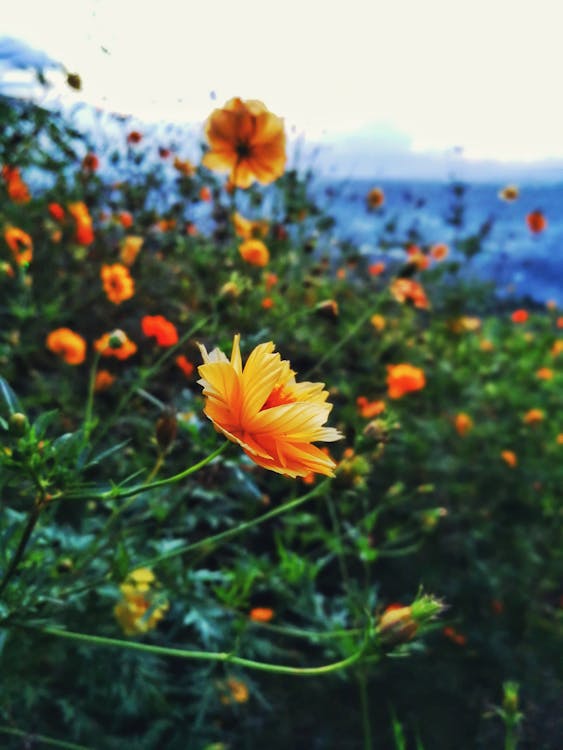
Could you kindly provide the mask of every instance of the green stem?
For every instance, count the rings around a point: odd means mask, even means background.
[[[240,524],[233,528],[205,538],[196,542],[174,549],[153,558],[140,564],[139,567],[150,567],[164,560],[196,550],[205,547],[211,547],[234,537],[277,516],[281,515],[299,506],[313,497],[318,494],[328,486],[329,481],[328,479],[322,482],[309,492],[249,521]]]
[[[369,711],[369,705],[368,696],[366,675],[364,670],[361,670],[358,676],[358,681],[362,719],[364,746],[364,750],[373,750],[371,725]]]
[[[96,376],[98,366],[100,358],[100,353],[96,351],[91,369],[89,379],[87,403],[86,404],[84,420],[84,435],[83,442],[86,446],[92,427],[92,421],[93,405]]]
[[[35,746],[35,741],[65,750],[91,750],[85,746],[55,739],[42,735],[14,728],[6,727],[0,727],[0,733],[23,738],[27,741],[31,741]],[[26,748],[28,745],[26,742]]]
[[[27,523],[25,527],[16,550],[0,583],[0,595],[2,594],[6,586],[16,570],[22,558],[34,528],[38,520],[41,509],[41,504],[36,501],[33,506],[28,517]]]
[[[319,676],[344,669],[357,662],[363,654],[367,645],[367,636],[359,648],[351,655],[339,661],[317,667],[308,667],[302,668],[276,664],[259,662],[241,657],[225,652],[213,652],[186,650],[174,648],[155,646],[148,644],[79,633],[51,627],[36,629],[41,633],[98,646],[132,650],[162,656],[191,660],[208,661],[226,663],[260,671],[282,674],[305,676]]]

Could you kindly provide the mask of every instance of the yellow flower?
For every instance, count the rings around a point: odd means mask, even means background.
[[[157,623],[162,620],[169,607],[169,603],[154,591],[157,585],[156,578],[149,568],[140,568],[131,572],[120,587],[123,599],[114,607],[114,614],[125,635],[141,635],[156,627]]]
[[[296,382],[288,361],[282,360],[273,343],[269,342],[258,345],[249,356],[243,369],[239,345],[240,337],[237,333],[234,338],[231,360],[218,348],[208,353],[204,346],[199,345],[204,362],[198,369],[206,402],[204,412],[213,423],[216,429],[232,441],[238,443],[249,457],[260,466],[290,477],[302,477],[311,472],[332,476],[336,463],[312,443],[316,441],[332,442],[342,437],[335,428],[323,427],[332,408],[326,401],[328,395],[323,383]]]
[[[135,261],[141,249],[144,242],[144,237],[130,235],[124,238],[120,245],[120,259],[124,265],[130,267]]]
[[[374,314],[370,319],[372,326],[379,332],[385,329],[386,324],[385,317],[379,314]]]
[[[240,188],[247,188],[256,180],[263,184],[268,184],[279,178],[284,172],[286,160],[284,127],[282,119],[268,111],[262,102],[254,100],[243,101],[239,98],[233,98],[227,102],[224,108],[214,110],[206,123],[205,132],[211,149],[203,156],[202,164],[212,170],[229,172],[230,184]]]
[[[235,212],[232,217],[234,228],[236,235],[245,240],[256,238],[263,238],[267,236],[269,229],[269,223],[265,220],[259,220],[255,221],[247,219],[239,213]]]

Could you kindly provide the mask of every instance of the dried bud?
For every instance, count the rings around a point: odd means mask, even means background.
[[[67,73],[67,83],[72,89],[77,90],[81,90],[82,86],[82,83],[80,75],[73,73]]]
[[[176,414],[171,411],[166,411],[157,421],[155,430],[157,443],[160,451],[163,453],[169,450],[174,442],[177,434],[177,428],[178,424]]]

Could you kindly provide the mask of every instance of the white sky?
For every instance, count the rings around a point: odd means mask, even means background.
[[[443,150],[462,145],[466,157],[526,161],[548,157],[563,157],[563,42],[563,0],[408,0],[193,0],[0,0],[0,35],[19,37],[82,75],[85,99],[106,108],[152,120],[200,121],[231,96],[262,99],[268,107],[312,140],[331,138],[377,126],[379,132],[388,128],[408,136],[414,151]],[[216,104],[210,100],[210,91],[216,91]]]

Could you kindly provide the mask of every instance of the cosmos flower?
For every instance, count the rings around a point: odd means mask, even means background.
[[[332,476],[336,463],[312,442],[317,441],[331,442],[342,438],[335,428],[323,427],[332,408],[326,401],[328,395],[323,383],[297,382],[289,362],[281,359],[272,341],[255,346],[243,369],[240,351],[240,334],[234,337],[231,360],[217,348],[208,353],[205,346],[199,345],[204,362],[198,369],[206,400],[204,412],[213,423],[216,429],[232,441],[238,443],[249,457],[260,466],[290,477],[302,477],[311,472]]]
[[[445,244],[441,243],[432,246],[430,250],[430,255],[434,261],[442,261],[448,256],[449,252],[449,247]]]
[[[9,226],[5,229],[4,236],[5,241],[12,253],[15,262],[19,265],[24,265],[30,263],[33,257],[33,244],[32,239],[29,234],[16,227]]]
[[[111,265],[103,264],[100,273],[104,289],[109,301],[115,304],[120,304],[134,295],[135,291],[134,281],[130,275],[128,268],[121,264],[117,263]]]
[[[204,130],[211,149],[203,156],[202,164],[211,170],[229,173],[230,184],[240,188],[248,188],[255,180],[263,184],[268,184],[279,178],[284,172],[286,161],[285,138],[283,120],[270,112],[261,101],[253,100],[243,100],[239,98],[233,98],[227,102],[223,108],[214,110],[208,119]]]
[[[141,327],[145,336],[151,336],[155,338],[158,346],[165,347],[169,347],[175,345],[178,341],[178,335],[176,327],[162,315],[144,316],[141,322]]]
[[[107,390],[111,387],[116,380],[117,376],[108,371],[109,370],[101,369],[96,373],[94,385],[94,391],[99,392]]]
[[[28,187],[21,177],[19,168],[5,165],[2,169],[1,173],[6,185],[8,195],[11,201],[17,204],[23,204],[28,203],[31,199]]]
[[[185,355],[178,355],[175,359],[176,364],[182,371],[186,377],[190,377],[195,369],[193,364],[189,361]]]
[[[86,246],[90,244],[94,241],[94,235],[91,217],[85,202],[74,202],[67,206],[69,212],[76,222],[75,235],[75,241],[79,244]]]
[[[259,267],[263,267],[267,265],[270,259],[270,255],[267,247],[261,240],[255,239],[248,239],[239,246],[239,252],[242,258],[248,263]]]
[[[46,346],[49,350],[62,358],[67,364],[74,365],[78,365],[85,361],[87,347],[86,342],[80,335],[68,328],[62,327],[50,332],[46,340]]]
[[[526,217],[526,221],[529,228],[532,233],[536,234],[540,233],[546,229],[547,225],[547,221],[542,211],[536,210],[529,213]]]
[[[390,398],[395,399],[402,398],[405,394],[423,389],[426,385],[425,376],[423,370],[407,363],[387,366],[387,376],[388,394]]]
[[[385,402],[381,400],[370,401],[364,396],[359,396],[356,400],[359,412],[362,417],[370,419],[378,415],[384,411],[386,407]]]
[[[115,329],[114,331],[106,333],[94,342],[94,348],[101,356],[108,357],[114,357],[120,360],[124,360],[130,357],[136,353],[137,347],[135,343],[129,339],[127,335],[120,329]]]
[[[381,207],[385,201],[385,195],[383,189],[377,187],[373,187],[368,193],[366,197],[366,202],[369,209],[373,210],[377,209]]]
[[[400,303],[411,302],[416,307],[420,309],[426,309],[430,307],[429,302],[425,292],[421,284],[413,280],[405,278],[397,278],[390,284],[390,291],[393,297]]]

